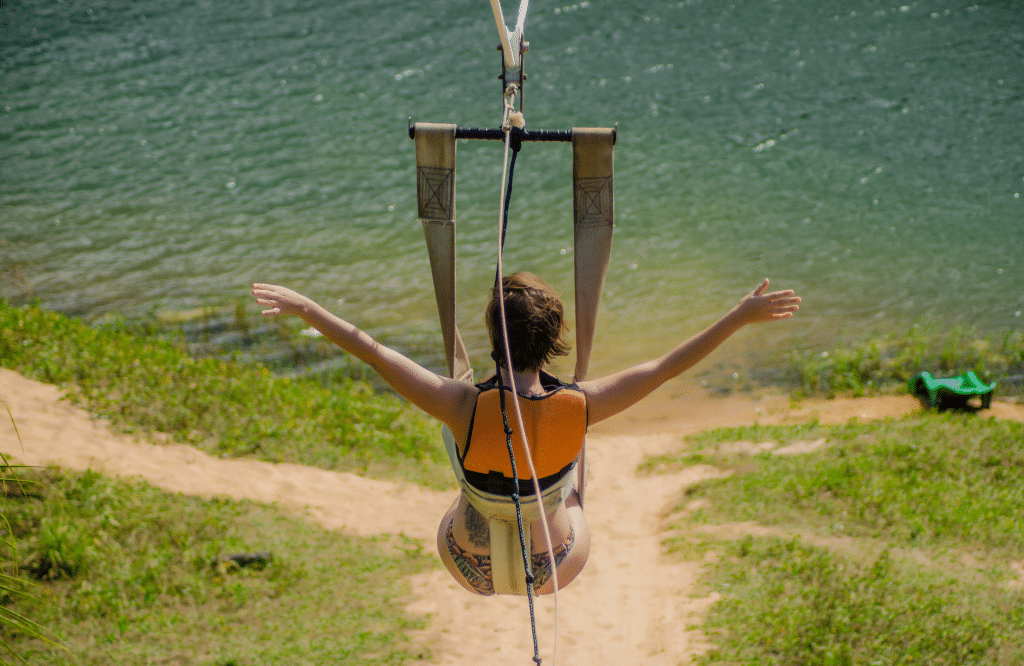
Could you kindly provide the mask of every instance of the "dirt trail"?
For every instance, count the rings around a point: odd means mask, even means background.
[[[699,480],[708,472],[692,468],[675,474],[641,478],[632,473],[645,456],[673,449],[685,434],[717,426],[802,421],[815,416],[823,423],[842,423],[855,416],[864,420],[904,414],[918,409],[917,401],[905,396],[848,401],[808,402],[794,408],[786,399],[671,397],[665,391],[639,408],[594,428],[587,442],[590,471],[585,507],[592,533],[592,556],[580,578],[559,594],[558,665],[645,664],[653,666],[686,664],[702,646],[700,633],[684,629],[698,622],[713,599],[694,596],[699,564],[663,558],[661,544],[665,516],[683,487]],[[437,523],[455,496],[455,491],[433,492],[408,483],[382,481],[295,465],[218,458],[182,444],[141,442],[115,433],[83,411],[60,400],[60,390],[0,368],[0,399],[8,405],[17,427],[0,410],[0,451],[28,465],[55,463],[74,470],[95,469],[119,477],[138,476],[165,490],[205,497],[220,495],[272,503],[309,516],[325,527],[357,535],[399,532],[420,540],[433,551]],[[428,644],[442,666],[488,663],[531,663],[532,647],[526,598],[504,597],[479,598],[465,592],[440,567],[413,578],[414,594],[409,610],[430,615],[430,625],[416,638]],[[537,602],[542,659],[550,665],[555,616],[552,600],[548,596]],[[993,414],[1024,420],[1024,407],[995,403]]]

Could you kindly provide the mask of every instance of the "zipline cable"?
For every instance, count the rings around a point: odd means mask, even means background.
[[[505,192],[500,242],[500,250],[502,250],[505,243],[507,227],[507,222],[508,212],[512,190],[512,184],[516,159],[520,148],[513,145],[511,161],[508,168],[508,178],[507,185],[504,186]],[[496,283],[500,283],[502,276],[500,270],[496,272]]]

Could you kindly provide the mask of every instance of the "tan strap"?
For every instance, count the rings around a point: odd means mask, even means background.
[[[574,381],[583,381],[588,372],[596,324],[597,314],[609,262],[614,223],[613,164],[615,133],[614,128],[573,128],[574,239],[576,344],[577,360]]]
[[[472,382],[472,372],[465,348],[455,322],[455,165],[456,149],[455,124],[415,123],[415,136],[417,175],[418,217],[423,226],[428,251],[449,375]]]

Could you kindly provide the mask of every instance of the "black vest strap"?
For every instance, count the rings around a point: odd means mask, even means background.
[[[511,497],[515,490],[521,496],[531,496],[535,495],[532,479],[520,479],[518,484],[514,484],[512,479],[497,471],[491,471],[487,474],[464,469],[464,474],[467,482],[475,488],[493,494]],[[542,491],[546,490],[563,478],[565,474],[569,472],[575,463],[575,460],[554,474],[539,479],[539,484]]]

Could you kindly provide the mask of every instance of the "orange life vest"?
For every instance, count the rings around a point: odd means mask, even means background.
[[[541,373],[542,385],[550,391],[542,396],[518,396],[531,453],[542,491],[552,485],[569,471],[582,450],[587,429],[587,408],[585,395],[574,385],[563,383],[547,373]],[[513,490],[511,461],[509,457],[496,377],[477,386],[481,391],[478,397],[467,445],[460,459],[467,481],[482,491],[511,496]],[[513,431],[512,439],[520,495],[534,495],[530,473],[510,398],[512,392],[506,388],[506,409],[509,425]]]

